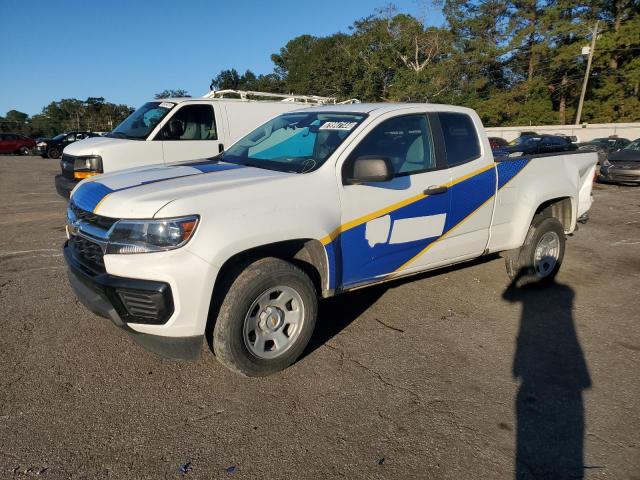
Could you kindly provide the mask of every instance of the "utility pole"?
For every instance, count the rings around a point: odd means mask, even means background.
[[[580,122],[583,105],[584,100],[592,62],[598,30],[599,21],[596,21],[592,33],[592,38],[591,45],[589,51],[586,70],[585,72],[579,104],[576,117],[575,125],[580,125]]]

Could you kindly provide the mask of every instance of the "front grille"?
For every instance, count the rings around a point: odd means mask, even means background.
[[[71,236],[68,243],[73,250],[75,255],[81,262],[97,272],[105,272],[105,269],[102,248],[98,244],[80,236]]]
[[[112,218],[101,216],[85,210],[81,209],[77,206],[71,200],[69,207],[73,212],[77,219],[82,220],[97,226],[107,231],[117,220]]]
[[[160,310],[164,310],[163,294],[159,292],[153,292],[139,291],[127,289],[117,289],[118,294],[129,315],[138,321],[145,320],[151,323],[158,322],[161,316]]]

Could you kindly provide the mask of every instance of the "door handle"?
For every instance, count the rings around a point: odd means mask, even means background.
[[[426,195],[434,195],[441,194],[447,192],[448,188],[447,186],[431,186],[426,189],[422,192]]]

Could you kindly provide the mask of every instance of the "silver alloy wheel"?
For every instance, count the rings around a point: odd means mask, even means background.
[[[293,345],[301,332],[304,320],[304,306],[300,294],[293,288],[286,286],[277,286],[269,289],[263,293],[254,301],[249,309],[244,321],[243,336],[246,347],[256,356],[263,359],[273,359],[283,354]]]
[[[535,248],[534,259],[534,268],[539,277],[543,278],[551,274],[554,270],[557,264],[560,253],[560,239],[557,233],[553,231],[550,231],[543,234]]]

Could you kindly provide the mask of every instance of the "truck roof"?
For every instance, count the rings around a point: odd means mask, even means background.
[[[363,113],[370,113],[375,112],[379,114],[410,108],[426,108],[426,110],[442,111],[442,110],[455,112],[474,113],[474,110],[464,107],[443,104],[421,103],[353,103],[351,104],[344,104],[317,106],[303,108],[294,111],[317,112],[328,112]]]

